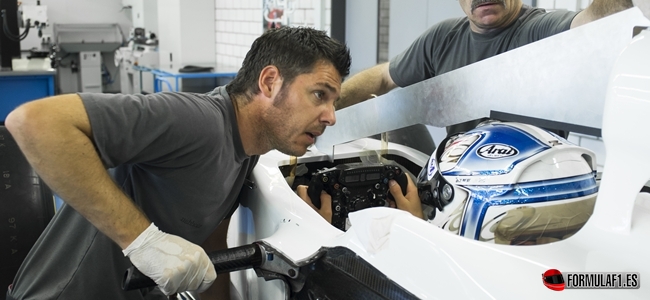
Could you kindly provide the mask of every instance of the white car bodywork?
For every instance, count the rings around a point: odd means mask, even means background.
[[[350,214],[352,226],[346,233],[333,227],[296,195],[287,182],[279,167],[289,165],[289,157],[274,151],[262,156],[251,177],[255,185],[231,220],[228,241],[230,247],[263,241],[298,265],[306,261],[322,247],[346,246],[402,287],[421,299],[550,299],[650,299],[650,260],[646,259],[650,245],[650,195],[638,192],[650,178],[650,139],[646,138],[650,122],[650,31],[645,30],[634,38],[631,44],[621,53],[611,73],[605,103],[602,132],[607,152],[607,158],[593,215],[580,231],[568,239],[544,245],[528,246],[499,245],[481,242],[455,235],[397,209],[385,208],[370,208]],[[563,272],[640,272],[640,289],[592,289],[553,291],[543,285],[541,276],[547,269],[557,269]],[[290,292],[280,280],[265,281],[250,270],[231,273],[231,280],[240,297],[247,299],[284,299]],[[371,139],[361,139],[335,147],[334,159],[365,156],[381,148],[380,141]],[[404,146],[389,144],[388,153],[403,157],[417,165],[424,166],[430,156]],[[328,154],[317,151],[311,151],[297,161],[303,163],[329,160]]]

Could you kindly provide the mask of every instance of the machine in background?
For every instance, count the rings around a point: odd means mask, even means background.
[[[47,6],[40,5],[40,1],[35,5],[28,5],[24,4],[20,5],[11,1],[2,1],[0,4],[0,33],[0,68],[5,71],[12,70],[16,71],[29,70],[44,70],[50,68],[47,58],[49,51],[46,40],[43,35],[43,30],[50,25],[47,14]],[[26,43],[30,52],[27,57],[21,57],[21,43]],[[38,46],[30,47],[28,46],[33,46],[34,41],[39,41]]]
[[[94,92],[99,93],[103,92],[105,66],[102,60],[102,53],[109,53],[114,51],[122,45],[124,40],[119,24],[54,24],[54,43],[56,51],[55,60],[59,61],[63,58],[72,55],[77,56],[79,59],[72,59],[69,66],[73,73],[77,73],[78,89],[79,92]],[[59,63],[58,68],[62,67]]]
[[[42,36],[42,29],[49,25],[47,14],[47,7],[39,5],[17,5],[16,1],[0,1],[0,10],[1,14],[0,23],[0,97],[0,125],[9,112],[19,105],[25,102],[54,95],[55,91],[55,79],[56,71],[51,68],[48,56],[49,50],[43,51],[43,47],[30,49],[28,57],[21,57],[21,43],[28,41],[27,37]]]
[[[121,93],[126,94],[149,93],[154,92],[154,80],[152,72],[142,72],[142,68],[149,69],[156,69],[159,65],[160,59],[160,55],[158,47],[159,43],[156,34],[151,32],[147,35],[144,28],[133,28],[127,47],[121,47],[115,51],[115,64],[119,70]]]

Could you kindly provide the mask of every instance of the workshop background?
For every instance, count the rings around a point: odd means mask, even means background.
[[[15,3],[10,0],[1,0],[0,7],[6,11],[9,31],[19,38],[19,52],[14,51],[15,42],[0,38],[0,56],[4,57],[0,77],[0,122],[4,121],[7,113],[24,102],[51,95],[79,92],[127,93],[150,93],[167,90],[206,92],[218,85],[227,83],[236,73],[253,41],[267,29],[279,26],[309,26],[327,31],[331,36],[347,43],[352,55],[351,75],[389,59],[404,50],[418,36],[431,25],[448,18],[464,16],[457,1],[451,0],[199,0],[26,0]],[[41,202],[28,209],[38,212],[31,228],[16,229],[17,217],[6,210],[0,213],[0,257],[0,287],[7,286],[27,252],[56,210]],[[525,4],[550,10],[579,10],[588,6],[591,0],[523,0]],[[601,138],[580,134],[570,134],[570,140],[595,152],[600,172],[605,161],[605,150]],[[18,206],[7,202],[9,193],[19,188],[17,183],[8,183],[11,168],[30,168],[26,162],[14,161],[12,165],[0,165],[2,180],[0,200],[7,207]],[[0,133],[0,157],[13,155],[10,151],[19,151],[2,126]],[[37,191],[25,197],[45,198],[50,192],[36,182]],[[428,127],[436,142],[446,136],[443,128]],[[181,71],[190,65],[205,72]]]

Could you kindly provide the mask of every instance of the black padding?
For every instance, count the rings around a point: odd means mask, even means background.
[[[31,248],[54,215],[54,199],[50,190],[39,178],[29,164],[8,131],[4,126],[0,126],[0,299],[4,299],[6,289],[13,279],[19,267]]]
[[[301,267],[299,276],[304,279],[304,285],[300,291],[294,291],[291,299],[296,300],[327,299],[332,300],[364,299],[369,300],[390,300],[394,299],[413,300],[418,299],[417,297],[393,281],[351,250],[344,247],[336,247],[332,248],[320,248],[321,256],[312,263]]]

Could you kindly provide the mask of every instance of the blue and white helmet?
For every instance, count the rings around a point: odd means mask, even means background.
[[[443,141],[419,175],[417,184],[420,195],[430,222],[444,229],[469,238],[503,244],[542,244],[567,238],[581,228],[592,213],[597,193],[595,154],[589,150],[575,145],[563,138],[537,127],[520,123],[491,121],[472,130]]]

